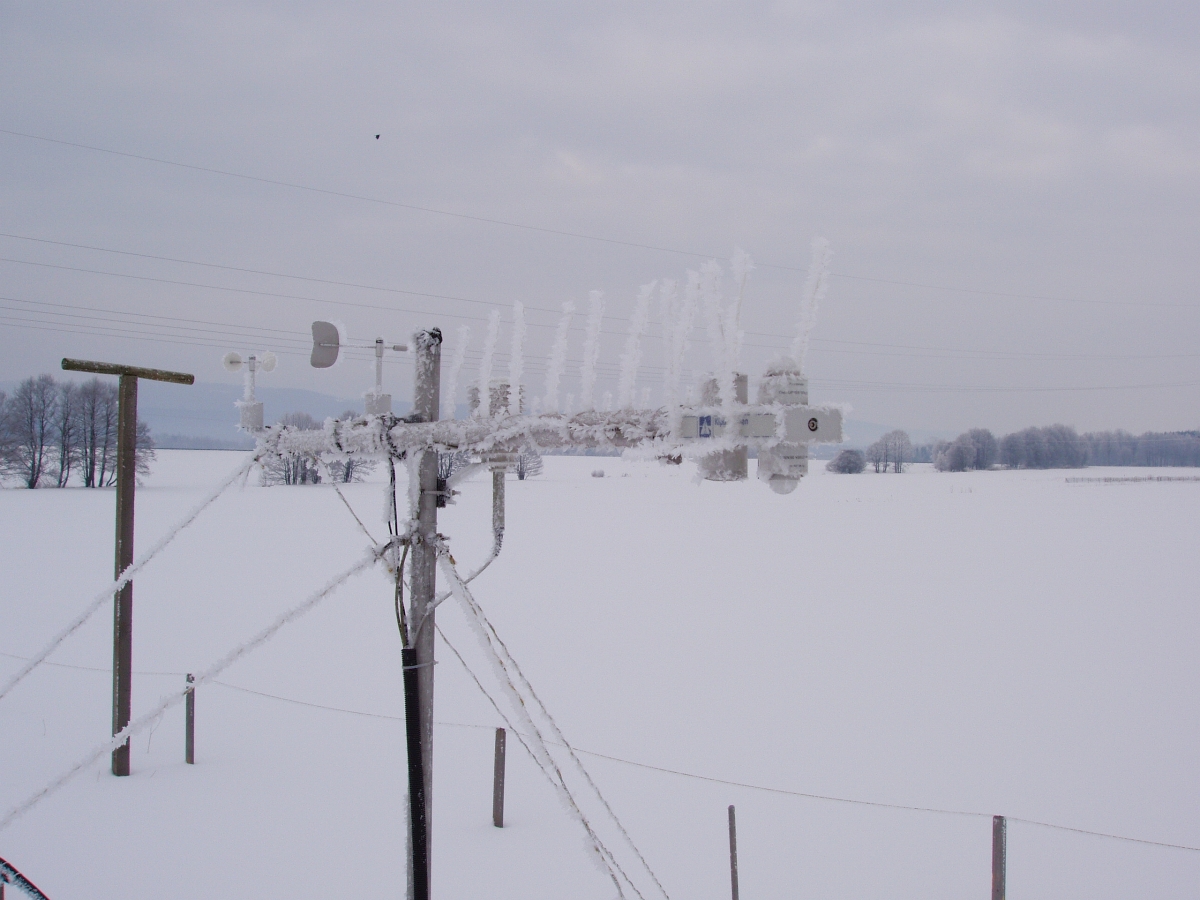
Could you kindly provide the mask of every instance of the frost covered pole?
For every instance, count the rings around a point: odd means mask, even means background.
[[[118,430],[116,504],[115,577],[119,578],[134,561],[134,506],[136,479],[137,385],[139,378],[189,385],[194,384],[194,376],[189,374],[65,358],[60,362],[63,370],[119,376],[118,395]],[[133,585],[130,580],[114,596],[114,641],[112,734],[117,735],[129,724],[131,716],[132,634]],[[126,777],[130,771],[130,747],[128,741],[112,751],[112,774]]]
[[[429,842],[431,810],[434,673],[434,615],[437,556],[438,457],[435,449],[422,449],[417,464],[419,492],[416,532],[411,536],[411,619],[413,630],[411,653],[405,653],[406,665],[415,666],[417,689],[416,721],[419,726],[420,770],[423,781],[423,792],[410,790],[410,818],[413,844],[410,861],[414,900],[428,900],[430,870]],[[432,329],[413,336],[416,349],[413,418],[424,423],[439,419],[440,395],[440,363],[442,336],[440,330]]]

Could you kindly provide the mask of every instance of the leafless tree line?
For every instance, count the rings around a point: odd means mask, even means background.
[[[65,487],[74,480],[85,487],[108,487],[116,482],[118,392],[116,384],[96,377],[84,382],[57,381],[49,373],[24,380],[9,397],[0,392],[0,473],[27,488],[46,486]],[[148,426],[140,419],[137,424],[137,465],[139,474],[146,474],[154,457],[153,443]]]
[[[262,472],[261,482],[265,485],[297,485],[318,484],[325,480],[337,483],[349,483],[359,481],[376,466],[375,461],[356,457],[348,457],[323,463],[316,456],[288,453],[268,457],[261,460]],[[280,424],[301,430],[315,430],[323,427],[323,423],[303,411],[285,414],[280,420]],[[358,414],[353,411],[345,411],[339,418],[352,418]]]
[[[931,447],[930,460],[939,471],[963,471],[971,469],[987,469],[996,464],[1009,468],[1048,469],[1053,468],[1078,468],[1090,465],[1117,466],[1200,466],[1200,432],[1148,432],[1138,436],[1125,431],[1090,432],[1080,435],[1073,427],[1057,424],[1045,427],[1033,427],[1009,434],[998,440],[986,429],[970,429],[951,442],[937,442]]]
[[[873,466],[876,473],[891,471],[895,473],[902,473],[905,467],[913,461],[913,446],[908,434],[902,430],[892,430],[868,447],[865,452],[866,462]]]

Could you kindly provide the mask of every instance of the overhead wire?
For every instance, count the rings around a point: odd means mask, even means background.
[[[516,229],[697,258],[731,260],[718,254],[662,246],[506,220],[341,191],[188,163],[60,139],[9,129],[0,129],[0,134],[210,174],[319,194]],[[942,291],[1045,302],[1059,302],[1077,304],[1151,306],[1169,306],[1195,309],[1195,304],[1179,304],[1076,298],[941,285],[844,273],[831,273],[832,277]],[[755,261],[758,267],[805,273],[808,267],[765,261]]]

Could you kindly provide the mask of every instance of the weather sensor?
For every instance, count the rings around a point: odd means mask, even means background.
[[[313,368],[328,368],[335,364],[342,346],[360,349],[373,349],[375,353],[375,384],[373,389],[365,394],[365,414],[370,415],[387,415],[392,413],[391,394],[384,394],[382,385],[383,359],[385,349],[404,353],[408,347],[403,344],[387,344],[382,337],[378,338],[371,345],[356,345],[343,343],[337,326],[329,322],[317,321],[312,323],[313,346],[310,361]]]
[[[264,426],[263,404],[255,398],[256,376],[258,370],[268,374],[275,368],[277,361],[275,354],[269,351],[250,355],[244,360],[238,353],[231,351],[223,357],[223,367],[230,372],[244,371],[244,392],[242,400],[235,403],[241,412],[240,427],[247,432],[257,432],[262,430]]]

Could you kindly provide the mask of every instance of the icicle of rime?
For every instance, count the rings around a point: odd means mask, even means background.
[[[489,314],[488,327],[485,337],[479,373],[478,388],[478,405],[475,413],[478,417],[485,418],[490,417],[490,384],[492,376],[492,368],[500,321],[500,314],[498,310],[494,310]]]
[[[635,384],[641,359],[641,341],[648,325],[650,302],[658,281],[654,281],[641,287],[635,304],[629,327],[629,332],[621,359],[621,365],[617,396],[617,404],[620,409],[632,409]]]
[[[604,305],[603,292],[592,290],[589,294],[589,311],[586,324],[582,368],[582,379],[580,403],[584,411],[595,409],[593,397],[596,379],[596,366],[599,354],[599,343]]]
[[[740,319],[745,289],[750,273],[756,268],[750,255],[740,248],[735,248],[731,261],[731,269],[738,293],[736,303],[735,328],[740,329]]]
[[[413,453],[406,457],[406,467],[408,480],[407,487],[409,514],[409,523],[416,523],[419,517],[420,483],[420,462],[423,454]]]
[[[792,359],[803,373],[811,333],[816,321],[818,307],[827,290],[829,277],[829,270],[832,254],[829,241],[821,237],[813,239],[811,260],[801,299],[796,338],[792,343],[790,353]]]
[[[545,412],[552,413],[559,411],[558,391],[561,378],[564,370],[567,350],[570,322],[575,310],[574,301],[568,300],[562,304],[562,314],[556,329],[546,372],[545,395],[542,406]]]
[[[702,265],[700,276],[700,291],[710,341],[712,345],[713,368],[717,379],[721,405],[730,406],[736,402],[734,371],[730,364],[735,340],[732,324],[729,320],[728,311],[722,309],[723,298],[721,290],[722,269],[714,259]]]
[[[517,300],[514,304],[513,317],[513,324],[510,348],[508,405],[507,411],[508,415],[519,415],[521,411],[521,383],[523,376],[523,345],[526,328],[523,304]]]
[[[442,419],[456,419],[458,379],[464,363],[471,332],[470,326],[462,325],[457,330],[455,346],[447,376],[446,389],[442,397],[443,406]]]

